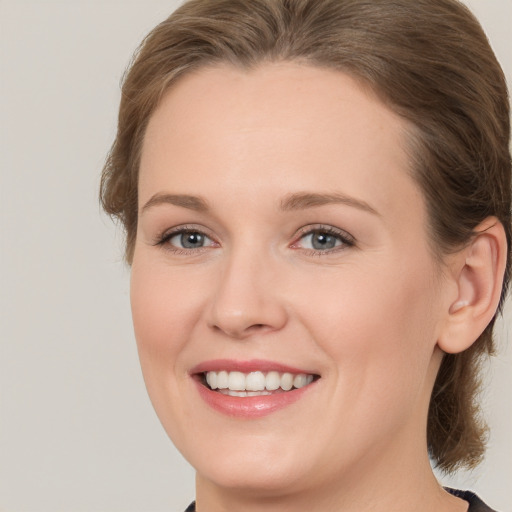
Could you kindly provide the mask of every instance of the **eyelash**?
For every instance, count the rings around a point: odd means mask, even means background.
[[[315,234],[323,234],[334,237],[341,243],[332,248],[324,250],[316,249],[308,249],[302,248],[303,252],[309,256],[322,256],[345,250],[356,245],[355,239],[351,235],[344,231],[330,226],[318,225],[301,228],[295,238],[296,241],[289,246],[296,250],[302,249],[298,245],[300,241]],[[176,236],[188,233],[200,235],[212,241],[214,247],[219,245],[216,241],[202,229],[194,226],[180,226],[164,233],[158,237],[154,245],[161,246],[175,254],[180,255],[188,255],[206,250],[212,246],[205,246],[194,248],[182,248],[171,245],[169,241]]]

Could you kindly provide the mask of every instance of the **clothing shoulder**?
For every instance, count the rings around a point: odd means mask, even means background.
[[[449,492],[455,496],[460,498],[468,502],[469,504],[468,512],[498,512],[488,506],[474,493],[470,491],[464,491],[453,489],[445,489]]]

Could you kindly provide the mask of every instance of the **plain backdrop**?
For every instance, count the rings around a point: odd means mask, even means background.
[[[0,412],[0,510],[11,512],[77,512],[182,511],[194,496],[193,471],[168,441],[148,401],[139,369],[129,310],[129,271],[122,262],[122,236],[100,212],[97,197],[100,169],[114,135],[119,95],[119,81],[135,47],[145,34],[178,5],[173,0],[4,0],[0,2],[0,123],[1,293]],[[493,431],[487,460],[476,472],[445,481],[458,487],[474,489],[501,512],[512,511],[510,497],[512,478],[512,364],[511,341],[512,313],[509,306],[506,318],[498,326],[500,352],[488,371],[485,407]],[[512,84],[512,0],[473,0],[469,2],[483,24]]]

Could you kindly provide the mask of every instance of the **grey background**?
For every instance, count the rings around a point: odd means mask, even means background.
[[[0,511],[19,512],[182,511],[194,495],[193,471],[171,445],[160,426],[146,396],[138,364],[129,311],[129,272],[122,262],[122,239],[110,221],[100,214],[97,198],[100,168],[114,135],[119,95],[119,81],[132,52],[144,35],[174,9],[178,2],[158,0],[6,0],[0,1],[0,316]],[[511,511],[510,488],[512,481],[512,312],[509,302],[507,316],[498,326],[501,351],[485,376],[490,385],[484,399],[493,434],[487,460],[477,471],[445,482],[480,492],[493,506],[504,512]],[[512,2],[508,0],[473,0],[468,2],[481,20],[512,84]]]

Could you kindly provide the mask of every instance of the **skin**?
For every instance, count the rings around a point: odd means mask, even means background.
[[[438,345],[451,304],[457,300],[457,288],[434,260],[427,236],[427,219],[423,197],[409,173],[409,161],[404,145],[408,125],[350,77],[341,73],[293,63],[277,63],[244,72],[227,66],[205,68],[184,77],[167,93],[149,123],[143,145],[139,187],[139,222],[132,269],[131,294],[134,325],[142,367],[150,398],[168,435],[197,471],[197,506],[199,511],[390,511],[464,511],[468,504],[444,492],[433,476],[427,456],[425,431],[428,402],[442,355]],[[265,359],[304,369],[321,377],[298,401],[265,417],[253,419],[233,418],[212,409],[200,397],[190,370],[204,361],[225,358],[239,360]],[[309,230],[329,228],[349,234],[354,244],[339,242],[332,250],[312,250]],[[181,248],[179,235],[158,245],[163,233],[182,226],[207,234],[206,246],[194,250]],[[304,200],[292,208],[281,208],[291,194],[338,194],[338,200],[316,205]],[[149,204],[159,194],[198,196],[209,205],[206,210],[191,202]]]

